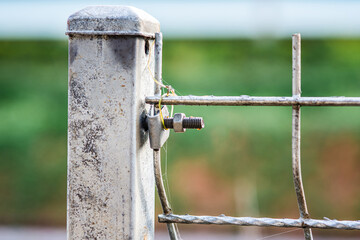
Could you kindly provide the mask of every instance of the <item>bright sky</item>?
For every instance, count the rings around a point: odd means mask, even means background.
[[[241,37],[245,38],[274,37],[288,38],[293,32],[301,32],[303,37],[360,37],[360,1],[343,0],[345,1],[334,0],[330,1],[310,0],[301,1],[297,0],[290,1],[270,0],[220,1],[190,0],[174,1],[141,1],[135,0],[131,1],[81,0],[66,1],[24,0],[20,1],[0,0],[0,38],[33,38],[43,37],[48,38],[65,38],[66,22],[69,15],[89,5],[130,5],[145,10],[160,21],[164,37],[178,37],[225,38]]]

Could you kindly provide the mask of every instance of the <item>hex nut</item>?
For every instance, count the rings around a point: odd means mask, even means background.
[[[175,132],[184,132],[187,130],[183,128],[183,121],[185,117],[186,117],[184,113],[175,113],[173,119],[173,128]]]

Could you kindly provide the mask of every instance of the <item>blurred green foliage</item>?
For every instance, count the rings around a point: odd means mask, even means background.
[[[66,213],[66,143],[67,119],[67,41],[0,41],[0,223],[11,224],[22,223],[64,225]],[[207,170],[216,182],[211,182],[206,172],[202,172],[204,181],[200,187],[206,190],[210,197],[218,193],[230,196],[217,205],[216,199],[209,203],[213,208],[211,213],[241,214],[235,194],[239,182],[250,182],[249,186],[254,189],[256,197],[251,199],[260,216],[298,217],[297,208],[291,173],[291,107],[190,107],[176,106],[174,111],[196,116],[204,116],[206,128],[200,131],[188,131],[183,134],[171,134],[164,157],[171,196],[175,211],[179,213],[203,212],[196,199],[191,199],[191,185],[200,184],[191,171],[192,166]],[[291,41],[285,40],[164,40],[163,79],[177,90],[178,95],[236,95],[291,96]],[[360,211],[359,173],[360,165],[360,138],[359,109],[348,107],[303,107],[302,112],[302,145],[303,175],[309,208],[313,217],[347,218],[358,219]],[[360,40],[302,40],[302,84],[303,96],[360,96]],[[184,181],[180,177],[186,177],[191,184],[184,182],[183,186],[178,186]],[[227,187],[217,186],[218,182]]]

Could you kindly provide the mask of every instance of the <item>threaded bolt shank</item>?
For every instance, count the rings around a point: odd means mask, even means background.
[[[186,129],[200,129],[204,128],[204,123],[203,118],[199,117],[187,117],[183,119],[183,128]],[[165,118],[164,120],[164,124],[166,128],[172,129],[173,127],[173,118]]]

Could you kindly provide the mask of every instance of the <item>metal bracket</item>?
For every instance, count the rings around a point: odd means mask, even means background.
[[[148,113],[147,117],[147,121],[149,132],[150,143],[150,147],[153,149],[160,149],[167,140],[169,137],[170,131],[164,129],[160,118],[159,110],[155,107],[155,115],[151,116]],[[169,114],[168,110],[166,106],[162,106],[161,110],[162,112],[162,116],[165,118],[169,116]],[[152,110],[149,111],[152,112]]]

